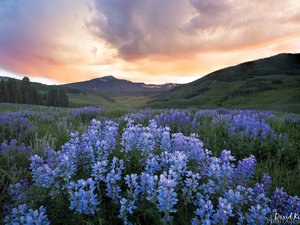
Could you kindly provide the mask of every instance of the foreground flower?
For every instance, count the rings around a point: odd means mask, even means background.
[[[19,205],[18,208],[13,208],[12,211],[9,216],[6,216],[3,222],[8,225],[9,224],[19,224],[34,225],[32,224],[39,225],[49,225],[50,223],[48,219],[47,218],[46,212],[46,208],[42,206],[37,210],[29,209],[28,208],[25,203],[24,205]]]

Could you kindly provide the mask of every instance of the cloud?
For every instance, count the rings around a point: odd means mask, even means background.
[[[212,0],[208,1],[202,0],[189,0],[189,1],[197,11],[201,14],[211,15],[215,15],[215,16],[221,13],[226,10],[230,7],[230,3],[228,1],[220,0]]]
[[[91,47],[91,51],[94,56],[95,57],[98,51],[97,47],[93,46]]]
[[[117,49],[120,57],[127,60],[133,60],[138,58],[142,58],[157,54],[164,55],[166,51],[171,52],[173,47],[180,45],[177,37],[179,37],[178,24],[184,23],[186,19],[186,10],[190,5],[188,1],[176,0],[153,0],[149,1],[141,0],[130,0],[126,1],[120,0],[109,1],[95,0],[95,7],[97,10],[94,16],[91,20],[86,22],[86,26],[93,35],[101,40],[103,40],[112,48]]]
[[[112,48],[118,50],[118,57],[127,61],[135,61],[143,59],[157,59],[158,61],[164,58],[173,61],[177,59],[181,60],[188,55],[195,55],[207,52],[237,50],[256,46],[260,44],[266,44],[283,36],[297,34],[300,29],[300,25],[298,21],[300,11],[294,10],[300,7],[300,2],[292,0],[280,1],[272,1],[268,0],[262,1],[216,0],[132,0],[125,1],[121,0],[108,1],[104,0],[95,0],[95,14],[92,19],[86,22],[87,29],[98,39],[104,41]]]
[[[56,76],[50,71],[56,71],[58,77],[69,71],[68,66],[73,65],[83,64],[88,62],[87,58],[90,53],[90,46],[81,46],[82,38],[85,39],[86,32],[79,26],[84,24],[85,13],[89,11],[86,3],[78,0],[70,0],[60,1],[56,0],[50,1],[31,1],[17,0],[13,1],[7,0],[2,0],[0,6],[0,23],[0,67],[13,72],[18,73],[43,76]],[[69,74],[65,79],[70,76]]]

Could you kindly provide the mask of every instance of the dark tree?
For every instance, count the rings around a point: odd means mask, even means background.
[[[67,95],[63,89],[60,89],[58,97],[58,106],[61,107],[67,108],[69,104],[68,96]]]
[[[23,100],[23,96],[22,95],[20,87],[18,90],[17,96],[18,95],[17,99],[17,103],[22,104]]]
[[[0,83],[0,102],[9,102],[9,94],[6,84],[3,79],[2,79]]]
[[[9,78],[7,82],[6,83],[9,94],[10,100],[9,98],[9,102],[14,103],[18,103],[19,101],[19,90],[16,82],[14,78]]]
[[[53,92],[54,92],[53,86],[50,91],[48,93],[47,102],[47,106],[53,106],[54,104],[54,97],[53,94],[54,96]]]
[[[33,86],[32,89],[32,93],[33,97],[32,95],[33,99],[32,97],[33,102],[30,104],[39,105],[43,105],[43,102],[40,94],[36,88],[36,87]]]
[[[44,93],[42,98],[43,100],[47,100],[47,93]]]
[[[54,89],[54,93],[53,91],[54,95],[54,106],[57,107],[58,107],[58,91],[55,87]]]
[[[58,93],[57,89],[52,87],[50,91],[48,93],[47,105],[49,106],[53,106],[57,107],[58,105]]]
[[[30,81],[28,77],[24,77],[22,80],[20,85],[21,103],[26,104],[34,104],[33,93],[30,83]]]

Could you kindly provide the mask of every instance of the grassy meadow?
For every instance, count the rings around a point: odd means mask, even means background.
[[[150,96],[139,96],[134,99],[118,97],[113,97],[115,103],[107,103],[107,108],[86,107],[82,108],[61,108],[1,103],[0,108],[0,129],[1,135],[0,170],[1,194],[0,205],[2,209],[0,217],[6,224],[25,221],[27,217],[40,224],[75,224],[130,224],[130,220],[135,224],[201,224],[207,220],[212,224],[264,224],[277,214],[286,215],[293,213],[300,213],[300,199],[293,196],[300,196],[300,115],[280,112],[249,110],[234,110],[222,108],[205,110],[192,108],[186,109],[152,109],[148,108],[139,110],[125,109],[120,107],[133,108],[146,101]],[[79,104],[105,104],[104,100],[98,97],[71,95],[69,101]],[[90,97],[89,103],[84,99]]]
[[[92,93],[87,95],[79,94],[68,94],[69,99],[70,103],[70,107],[72,108],[89,106],[98,107],[109,109],[122,108],[144,108],[148,106],[145,103],[149,101],[152,97],[156,95],[157,94],[153,94],[142,96],[122,96],[120,95],[112,97],[109,98],[115,101],[113,102],[108,100],[104,98],[100,95],[98,94]]]

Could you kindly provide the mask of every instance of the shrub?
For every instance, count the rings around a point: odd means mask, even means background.
[[[272,81],[272,84],[282,84],[283,83],[282,80],[280,80],[276,79]]]

